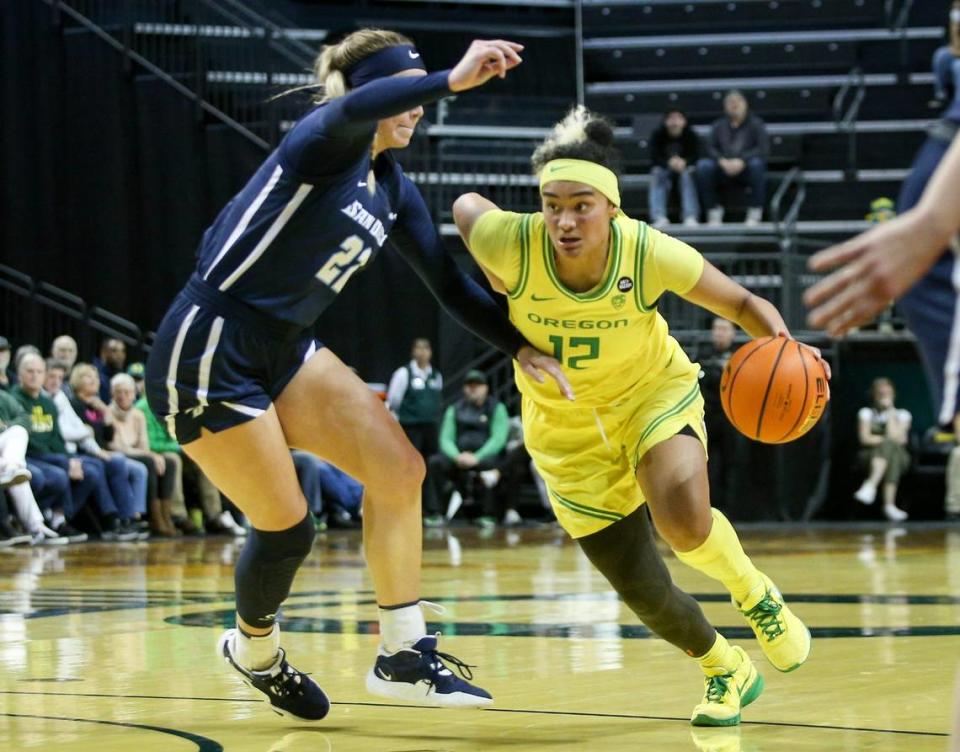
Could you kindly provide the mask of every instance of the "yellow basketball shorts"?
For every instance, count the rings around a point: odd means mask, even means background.
[[[613,406],[595,408],[559,408],[545,407],[524,396],[522,406],[525,442],[528,450],[546,484],[557,519],[573,539],[590,535],[627,516],[645,502],[635,476],[637,463],[649,449],[690,425],[706,449],[707,441],[703,418],[704,406],[696,374],[685,369],[685,373],[657,384],[655,391],[646,389]]]

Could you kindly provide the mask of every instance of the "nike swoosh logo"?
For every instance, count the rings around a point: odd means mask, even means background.
[[[420,57],[420,54],[408,50],[408,54],[411,59],[416,59]]]
[[[555,172],[570,169],[574,166],[572,165],[555,165],[550,168],[550,172]]]
[[[398,217],[397,213],[389,212],[391,213],[388,213],[389,220],[393,221]]]
[[[541,297],[534,294],[531,297],[531,301],[538,302],[551,301],[556,299],[553,297]]]
[[[358,181],[357,186],[358,187],[366,187],[367,183],[364,181]]]
[[[394,679],[390,673],[379,667],[378,666],[377,671],[380,674],[381,678],[387,681],[391,681]]]

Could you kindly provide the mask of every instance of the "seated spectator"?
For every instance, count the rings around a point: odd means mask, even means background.
[[[111,399],[110,388],[110,383],[113,376],[125,372],[126,358],[126,344],[121,340],[114,337],[107,337],[102,341],[99,356],[93,359],[93,366],[98,370],[100,387],[99,393],[100,399],[105,403],[109,403]]]
[[[185,506],[186,500],[191,497],[186,491],[187,487],[197,490],[194,498],[199,498],[204,529],[214,534],[226,533],[241,536],[246,535],[246,530],[235,521],[229,511],[223,509],[220,492],[190,457],[183,452],[179,444],[170,434],[167,428],[152,412],[143,393],[145,370],[144,363],[135,362],[128,367],[127,374],[134,382],[137,399],[133,406],[144,415],[150,451],[165,455],[176,454],[182,465],[183,495],[184,503],[173,507],[172,518],[176,526],[185,534],[197,535],[203,532],[192,520]]]
[[[307,452],[293,449],[291,453],[299,481],[310,510],[316,516],[318,529],[326,529],[328,524],[337,527],[355,527],[361,515],[363,489],[361,484],[336,467]]]
[[[912,418],[908,410],[895,408],[895,389],[889,378],[877,378],[871,386],[872,406],[862,408],[858,414],[858,426],[861,449],[860,456],[862,463],[868,467],[869,474],[854,495],[857,500],[868,505],[875,501],[878,489],[882,483],[884,514],[889,520],[899,522],[907,519],[909,515],[895,504],[899,481],[911,462],[907,447]]]
[[[430,458],[423,502],[424,524],[429,527],[440,526],[443,521],[440,498],[445,486],[451,480],[462,497],[470,494],[465,484],[470,474],[479,475],[481,489],[479,525],[488,528],[496,526],[496,512],[491,491],[499,479],[499,472],[494,472],[506,444],[509,431],[509,422],[506,406],[490,396],[485,374],[477,369],[467,372],[463,387],[463,397],[447,409],[444,415],[440,435],[440,452]]]
[[[58,506],[53,508],[50,527],[72,541],[86,540],[86,536],[74,527],[78,514],[93,497],[98,485],[97,473],[99,468],[92,463],[85,463],[81,457],[68,453],[58,426],[58,411],[52,400],[41,392],[45,374],[45,362],[38,354],[28,353],[22,357],[17,372],[18,383],[11,392],[30,418],[30,437],[27,451],[28,465],[34,475],[56,478],[60,470],[69,478],[69,494],[57,501]],[[106,515],[111,513],[110,509],[102,510]],[[99,470],[102,476],[102,465]]]
[[[26,454],[29,441],[29,418],[19,403],[7,392],[0,390],[0,488],[5,489],[13,502],[18,517],[30,543],[67,543],[67,539],[47,527],[30,485],[32,474],[27,465]],[[9,542],[18,537],[8,524],[9,511],[6,507],[6,496],[0,491],[0,501],[3,505],[0,514],[0,545],[13,545]]]
[[[14,545],[23,544],[32,544],[33,540],[33,536],[21,532],[15,529],[11,524],[12,520],[5,495],[0,492],[0,548],[6,548]]]
[[[650,155],[652,163],[649,197],[649,211],[652,224],[657,227],[668,226],[667,205],[670,192],[675,185],[679,185],[681,200],[681,209],[684,225],[697,226],[700,209],[695,176],[696,163],[700,157],[700,140],[688,122],[683,112],[678,109],[671,109],[665,113],[662,123],[652,134],[649,143]]]
[[[20,362],[25,355],[30,354],[38,355],[42,357],[40,350],[35,346],[31,344],[25,344],[18,347],[13,356],[13,368],[15,372],[19,371]]]
[[[766,163],[769,152],[769,140],[764,122],[758,117],[749,113],[747,101],[740,91],[732,90],[724,98],[725,116],[713,122],[706,156],[697,163],[696,175],[700,190],[701,202],[708,212],[708,223],[715,226],[723,223],[724,209],[718,198],[718,190],[732,183],[744,184],[750,188],[746,220],[747,226],[756,226],[761,220],[765,201]]]
[[[77,360],[78,354],[78,347],[75,339],[69,335],[60,335],[53,340],[50,351],[50,357],[63,365],[65,369],[65,377],[69,376]],[[68,400],[73,396],[69,383],[61,383],[61,389]]]
[[[960,2],[953,0],[949,15],[949,45],[938,48],[934,53],[932,63],[935,94],[937,99],[948,103],[948,108],[952,113],[958,110],[954,107],[960,100],[960,88],[957,83],[960,79]]]
[[[320,490],[327,519],[336,524],[353,526],[360,520],[362,513],[363,486],[349,475],[330,463],[320,460],[317,467],[320,483]]]
[[[8,339],[4,336],[0,336],[0,390],[8,391],[16,382],[15,370],[11,367],[11,346]]]
[[[146,419],[142,412],[134,408],[136,388],[133,379],[124,372],[114,376],[111,385],[113,400],[109,407],[110,421],[114,430],[110,448],[142,463],[148,471],[148,489],[147,493],[151,530],[160,536],[174,537],[183,534],[173,521],[173,510],[176,505],[175,500],[179,500],[179,506],[183,508],[182,465],[179,454],[175,452],[160,453],[151,450],[147,432]],[[78,382],[74,387],[79,399],[90,398],[88,382]]]

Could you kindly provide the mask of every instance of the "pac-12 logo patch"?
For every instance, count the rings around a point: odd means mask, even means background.
[[[617,283],[617,288],[622,292],[627,292],[631,290],[634,285],[633,281],[630,277],[624,276],[619,279]]]

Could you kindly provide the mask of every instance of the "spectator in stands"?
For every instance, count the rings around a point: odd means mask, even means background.
[[[325,529],[325,523],[320,522],[323,512],[323,500],[317,463],[322,462],[313,454],[301,450],[291,449],[291,455],[298,481],[307,503],[308,508],[315,517],[318,529]]]
[[[53,340],[50,350],[50,357],[58,362],[63,364],[66,370],[64,381],[61,385],[62,390],[68,400],[73,397],[72,391],[67,380],[77,360],[78,354],[78,346],[76,341],[71,335],[60,335]]]
[[[136,388],[132,378],[124,372],[112,377],[111,388],[113,399],[109,408],[114,431],[110,447],[142,463],[147,468],[149,512],[151,529],[158,534],[169,537],[180,536],[181,532],[174,522],[173,513],[175,507],[183,507],[182,476],[182,465],[178,452],[159,453],[151,450],[144,413],[134,408]]]
[[[30,417],[30,437],[27,454],[40,471],[55,477],[57,469],[66,473],[70,481],[70,494],[64,499],[62,508],[55,508],[52,516],[51,527],[60,534],[74,540],[83,540],[87,537],[74,528],[72,523],[93,495],[97,487],[96,465],[84,463],[82,458],[68,453],[57,423],[58,411],[52,400],[41,392],[45,374],[45,362],[38,354],[28,353],[21,358],[18,370],[18,383],[11,392]]]
[[[125,372],[133,378],[136,388],[136,397],[138,401],[144,398],[145,363],[141,362],[133,362],[127,368]]]
[[[335,466],[310,453],[298,450],[291,450],[297,475],[311,511],[318,517],[317,522],[318,529],[326,529],[327,525],[335,527],[355,527],[360,518],[362,503],[363,487],[358,482]]]
[[[441,373],[431,365],[432,351],[430,340],[418,337],[413,343],[410,362],[396,370],[391,377],[387,394],[387,406],[397,417],[401,426],[413,445],[426,460],[438,451],[438,424],[440,416],[443,381]]]
[[[766,163],[769,152],[769,140],[764,122],[758,117],[750,113],[746,99],[741,92],[732,89],[724,98],[725,116],[717,120],[712,124],[706,157],[698,162],[696,173],[700,189],[701,200],[708,213],[708,223],[715,226],[723,223],[724,209],[718,198],[718,189],[732,183],[746,184],[750,189],[746,219],[747,226],[756,226],[761,220],[765,201]]]
[[[126,344],[121,340],[114,337],[109,337],[102,340],[99,356],[93,359],[93,365],[98,371],[100,384],[99,395],[102,402],[109,403],[111,399],[110,388],[111,379],[116,375],[125,371],[126,357]]]
[[[727,319],[716,317],[712,320],[710,344],[696,353],[695,361],[699,363],[702,373],[700,387],[704,402],[705,423],[707,428],[709,462],[707,462],[711,501],[712,505],[724,511],[731,508],[736,488],[736,469],[743,440],[740,434],[727,419],[722,409],[720,397],[720,383],[723,371],[732,355],[735,332],[735,325]]]
[[[472,370],[467,373],[464,381],[462,398],[448,408],[444,415],[439,439],[440,451],[429,459],[424,501],[424,525],[431,527],[439,526],[443,520],[439,500],[444,486],[452,479],[458,492],[465,496],[469,493],[465,483],[473,475],[480,484],[480,514],[476,523],[489,529],[497,524],[492,490],[499,478],[496,467],[506,444],[509,431],[509,421],[506,407],[490,395],[486,375],[480,370]]]
[[[19,402],[8,392],[0,390],[0,487],[4,487],[13,502],[16,514],[23,528],[31,537],[35,544],[45,543],[60,544],[69,542],[67,538],[61,536],[46,525],[40,504],[44,504],[44,508],[69,508],[69,482],[66,473],[58,473],[56,477],[45,475],[43,471],[26,458],[29,441],[30,417]],[[36,493],[41,496],[38,504]]]
[[[58,426],[69,454],[80,454],[100,460],[103,464],[107,484],[114,503],[127,529],[145,532],[140,523],[145,508],[147,476],[145,468],[121,454],[108,451],[95,440],[93,428],[79,417],[63,388],[67,368],[65,364],[53,358],[46,360],[46,372],[44,380],[44,391],[52,400],[58,411]],[[86,366],[93,372],[92,366]]]
[[[16,382],[16,377],[15,372],[11,366],[11,346],[8,339],[4,336],[0,336],[0,390],[9,390]]]
[[[949,13],[949,44],[939,48],[934,52],[932,64],[934,79],[935,94],[937,99],[952,104],[960,100],[960,88],[957,84],[960,79],[960,1],[954,0]]]
[[[680,109],[671,109],[665,113],[661,124],[650,137],[649,145],[652,164],[649,197],[649,211],[652,225],[662,227],[669,225],[667,214],[668,197],[674,185],[679,185],[681,200],[681,209],[684,225],[697,226],[700,209],[695,176],[696,165],[700,155],[700,139],[688,124],[685,114]]]
[[[149,448],[153,452],[165,455],[176,454],[182,464],[183,497],[185,501],[192,497],[187,491],[188,487],[195,489],[195,497],[200,501],[205,530],[214,534],[230,534],[241,536],[246,535],[246,530],[236,522],[228,510],[224,510],[220,493],[195,463],[182,450],[179,444],[169,433],[165,425],[156,418],[143,395],[145,368],[143,363],[135,362],[128,367],[127,374],[133,380],[137,398],[134,407],[142,413],[145,418]],[[175,524],[184,534],[195,535],[202,532],[193,522],[185,507],[173,506],[172,517]]]
[[[18,347],[13,356],[13,367],[15,372],[19,371],[20,362],[25,355],[30,354],[41,356],[41,351],[35,346],[31,344],[25,344]]]
[[[876,378],[871,385],[872,406],[862,408],[858,414],[858,426],[862,463],[868,467],[869,475],[853,496],[863,504],[872,505],[882,482],[884,513],[889,520],[899,522],[907,519],[908,514],[895,505],[899,481],[911,462],[907,447],[912,419],[909,410],[895,408],[895,390],[892,381],[887,378]]]

